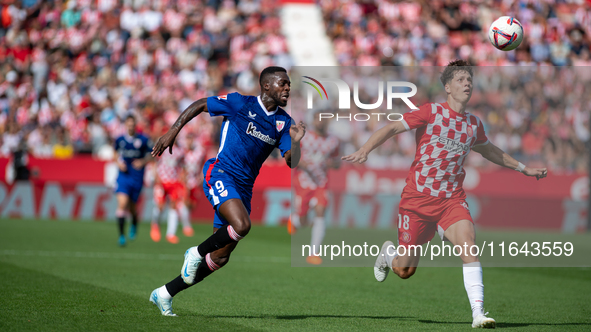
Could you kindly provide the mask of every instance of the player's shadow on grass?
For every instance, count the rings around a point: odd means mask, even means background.
[[[236,318],[259,319],[268,319],[293,320],[297,320],[311,318],[354,318],[377,319],[411,319],[417,317],[401,316],[382,316],[360,315],[230,315],[222,316],[217,315],[209,317],[213,318]]]
[[[496,323],[496,328],[512,328],[516,327],[539,326],[557,326],[555,327],[564,326],[591,326],[591,323],[587,323],[583,322],[579,323],[575,322],[571,323],[501,323]],[[421,320],[417,320],[421,323],[432,324],[471,324],[465,321],[461,322],[447,322],[443,321]]]

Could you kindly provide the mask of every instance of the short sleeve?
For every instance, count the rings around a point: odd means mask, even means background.
[[[480,145],[484,145],[488,143],[488,139],[486,135],[484,127],[483,122],[479,120],[478,123],[476,138],[476,140],[474,144],[474,146]]]
[[[207,109],[211,116],[218,116],[231,117],[242,107],[243,103],[242,96],[238,93],[230,93],[232,94],[209,97],[207,99]]]
[[[279,142],[279,143],[278,147],[281,153],[281,156],[284,157],[284,155],[287,151],[291,150],[291,145],[290,128],[292,124],[292,121],[291,116],[285,125]]]
[[[407,130],[410,130],[426,126],[429,122],[430,117],[432,112],[431,113],[431,108],[432,108],[431,104],[426,104],[422,106],[417,110],[414,110],[410,112],[403,114],[403,119],[401,121]]]

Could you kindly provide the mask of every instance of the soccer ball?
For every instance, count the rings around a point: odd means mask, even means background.
[[[508,51],[513,50],[519,46],[523,38],[523,28],[521,23],[513,17],[507,16],[502,16],[492,23],[489,29],[489,39],[493,46],[498,49],[504,51]]]

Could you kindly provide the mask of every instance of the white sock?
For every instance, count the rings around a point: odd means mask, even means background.
[[[483,284],[482,269],[480,262],[475,262],[473,263],[463,264],[463,269],[464,283],[467,294],[470,302],[471,308],[473,312],[473,317],[477,316],[484,313],[483,310],[484,288]]]
[[[199,246],[195,246],[188,249],[191,251],[192,251],[192,253],[201,259],[203,259],[203,257],[199,254],[198,247]]]
[[[387,265],[391,270],[392,268],[392,263],[394,258],[398,256],[397,250],[395,246],[394,248],[387,249],[385,255],[386,255],[386,259]]]
[[[300,222],[300,218],[299,216],[294,214],[294,215],[291,216],[291,222],[292,226],[296,228],[300,228],[301,226]]]
[[[320,247],[322,244],[323,239],[325,234],[325,226],[324,217],[315,217],[314,219],[314,223],[312,227],[311,245],[314,252],[314,255],[319,255],[320,251]]]
[[[159,297],[163,298],[165,300],[170,300],[172,297],[167,290],[165,285],[157,289],[157,293]]]
[[[178,214],[176,210],[171,208],[168,213],[167,230],[167,236],[175,235],[177,229],[178,223]]]
[[[161,212],[157,205],[155,205],[153,206],[152,217],[152,224],[157,224],[159,223],[160,215]]]
[[[182,203],[177,204],[181,222],[184,228],[185,227],[191,227],[189,216],[189,211],[186,205]]]

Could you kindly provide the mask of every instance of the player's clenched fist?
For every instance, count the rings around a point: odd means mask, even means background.
[[[120,171],[124,173],[127,172],[127,166],[123,160],[118,160],[117,163],[118,166]]]
[[[301,121],[296,125],[292,125],[290,128],[290,136],[293,142],[298,143],[299,143],[304,136],[305,134],[306,128],[305,124]]]
[[[363,163],[367,160],[367,153],[361,149],[352,154],[345,156],[344,155],[341,159],[349,162],[362,164]]]
[[[538,180],[546,177],[547,175],[547,168],[537,168],[525,167],[525,168],[522,173],[528,176],[535,176],[537,179]]]
[[[169,148],[169,153],[172,154],[172,149],[177,135],[177,131],[169,130],[168,132],[158,139],[152,150],[152,157],[157,157],[161,156],[164,151],[168,148]]]

